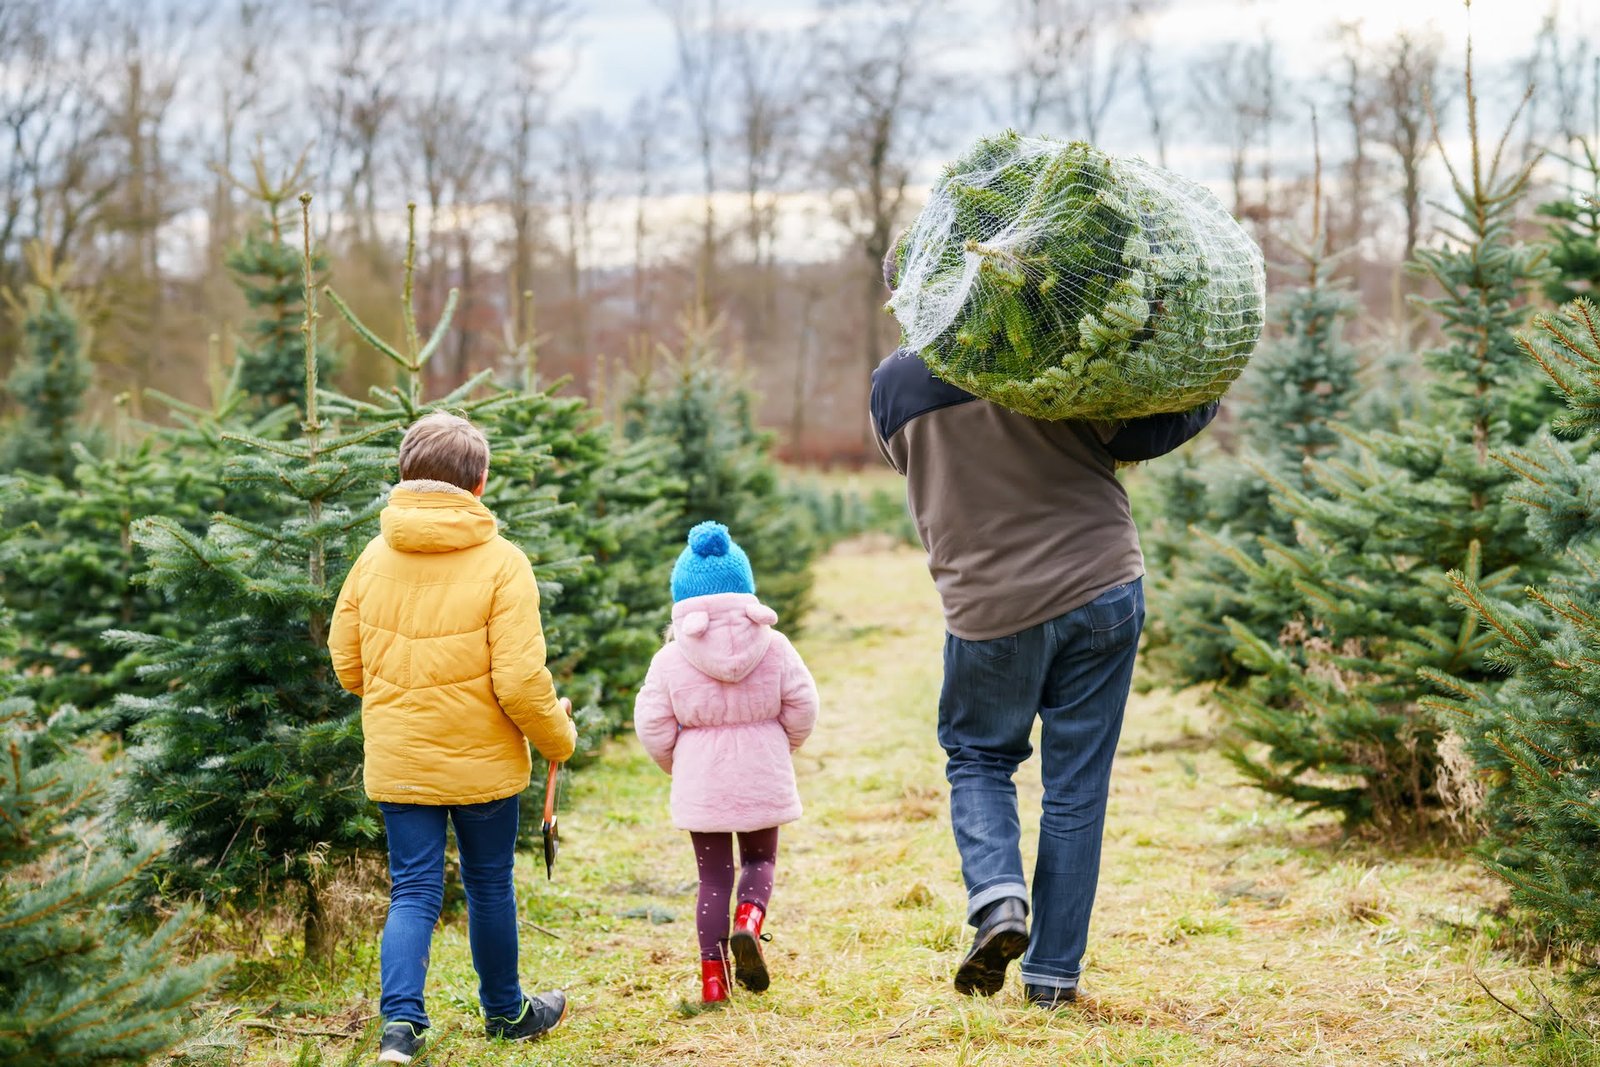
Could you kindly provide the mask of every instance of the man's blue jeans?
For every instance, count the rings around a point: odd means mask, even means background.
[[[438,806],[380,803],[388,838],[391,899],[381,945],[381,1014],[385,1022],[406,1021],[423,1028],[430,1024],[424,1007],[424,987],[432,935],[442,909],[447,820],[453,822],[460,855],[461,877],[467,900],[469,940],[473,964],[479,978],[479,996],[484,1015],[517,1019],[523,1008],[523,996],[518,976],[518,929],[513,879],[514,849],[518,825],[518,798],[514,796],[480,805]]]
[[[1041,751],[1044,794],[1034,880],[1030,946],[1021,964],[1025,983],[1069,989],[1077,985],[1097,883],[1110,772],[1120,731],[1145,609],[1141,579],[1109,590],[1085,606],[1009,637],[973,642],[946,635],[938,737],[947,754],[953,827],[968,895],[968,922],[989,903],[1009,896],[1027,900],[1019,843],[1020,829],[1013,773],[1031,754],[1030,733],[1035,717],[1041,719]]]

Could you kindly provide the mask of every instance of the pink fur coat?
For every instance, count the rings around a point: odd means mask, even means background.
[[[646,752],[672,776],[671,811],[673,824],[681,830],[738,832],[769,828],[798,819],[802,811],[791,756],[811,733],[819,705],[814,680],[786,636],[772,628],[778,616],[750,594],[726,593],[684,599],[673,606],[673,639],[656,654],[636,701],[634,725]]]

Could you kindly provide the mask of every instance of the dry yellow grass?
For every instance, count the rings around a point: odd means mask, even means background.
[[[816,615],[801,647],[818,678],[826,704],[815,736],[798,759],[807,816],[784,833],[771,920],[773,989],[701,1015],[682,1009],[698,997],[692,918],[694,868],[686,840],[666,824],[667,781],[627,738],[611,745],[601,764],[577,778],[562,823],[566,837],[554,884],[531,859],[519,865],[525,914],[524,971],[534,986],[567,985],[575,1005],[567,1027],[529,1049],[493,1045],[479,1038],[463,914],[448,918],[436,940],[430,995],[439,1039],[428,1064],[696,1064],[715,1065],[1126,1064],[1311,1065],[1532,1063],[1527,1027],[1488,1000],[1473,976],[1530,1012],[1531,983],[1556,984],[1551,967],[1511,958],[1493,947],[1499,924],[1485,913],[1501,890],[1469,860],[1439,847],[1394,855],[1300,819],[1244,787],[1206,742],[1212,726],[1196,700],[1168,694],[1134,696],[1116,770],[1102,881],[1085,973],[1086,1003],[1056,1014],[1024,1007],[1016,981],[990,1002],[956,996],[949,978],[968,935],[934,726],[942,626],[920,556],[908,551],[839,551],[820,565]],[[340,981],[302,978],[238,997],[246,1010],[299,995],[307,1002],[276,1031],[251,1031],[249,1051],[226,1050],[240,1015],[218,1027],[211,1046],[219,1063],[294,1063],[299,1045],[289,1029],[340,1029],[340,1020],[370,1012],[377,990],[372,948],[362,950]],[[367,1061],[352,1041],[316,1036],[304,1050],[305,1063]],[[1037,764],[1021,777],[1024,811],[1038,811]]]

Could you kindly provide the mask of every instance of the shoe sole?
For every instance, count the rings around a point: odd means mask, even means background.
[[[993,996],[1004,987],[1006,969],[1010,962],[1026,952],[1029,942],[1028,933],[1012,929],[1002,929],[995,932],[975,947],[957,969],[954,982],[956,990],[963,995]]]
[[[770,984],[770,978],[756,938],[747,931],[736,931],[730,939],[730,947],[734,960],[736,981],[751,991],[758,993],[766,991]]]
[[[381,1064],[388,1063],[404,1065],[410,1063],[415,1057],[396,1050],[388,1050],[380,1053],[376,1061]]]

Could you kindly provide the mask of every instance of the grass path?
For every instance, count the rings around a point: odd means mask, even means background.
[[[700,1015],[684,1007],[699,998],[692,918],[695,869],[686,838],[667,826],[667,780],[628,737],[610,746],[600,764],[575,778],[562,820],[565,841],[553,884],[531,857],[518,861],[525,929],[522,971],[536,988],[566,985],[575,1005],[566,1027],[532,1048],[489,1044],[480,1038],[463,914],[452,915],[436,937],[429,996],[439,1040],[426,1062],[454,1067],[533,1065],[1157,1064],[1308,1065],[1532,1063],[1515,1045],[1528,1029],[1485,997],[1473,976],[1526,1007],[1531,978],[1548,989],[1552,973],[1494,949],[1502,925],[1483,910],[1502,894],[1474,864],[1444,852],[1387,855],[1370,846],[1341,842],[1330,826],[1299,821],[1242,786],[1207,743],[1208,719],[1194,703],[1167,694],[1137,695],[1130,706],[1114,782],[1101,888],[1085,971],[1086,1003],[1054,1015],[1023,1006],[1017,977],[991,1002],[957,997],[949,978],[968,937],[934,721],[942,627],[921,557],[906,550],[835,554],[819,566],[817,613],[801,646],[824,695],[818,730],[797,761],[807,816],[784,832],[770,920],[772,991]],[[343,982],[317,988],[325,1028],[336,1029],[337,1008],[371,1012],[377,984],[372,950],[364,949]],[[249,1063],[295,1063],[295,1038],[255,1033]],[[1036,822],[1039,793],[1036,761],[1021,777],[1025,822]],[[353,1042],[319,1037],[327,1064],[354,1059]]]

